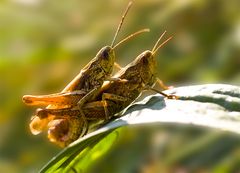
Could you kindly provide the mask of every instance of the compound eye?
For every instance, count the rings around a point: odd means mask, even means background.
[[[102,53],[103,58],[106,59],[109,57],[109,50],[107,49],[105,49]]]
[[[148,59],[149,57],[148,56],[144,56],[144,58],[142,60],[143,64],[147,64],[146,65],[148,64]]]

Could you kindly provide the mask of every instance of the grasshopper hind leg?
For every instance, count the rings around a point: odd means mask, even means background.
[[[82,109],[83,105],[87,102],[93,98],[99,93],[100,87],[96,88],[91,91],[87,94],[77,103],[79,112],[81,118],[83,119],[85,128],[84,129],[83,133],[80,135],[82,136],[86,135],[88,131],[89,127],[89,125],[85,115]]]
[[[108,105],[109,101],[108,103],[107,100],[120,102],[124,102],[128,101],[128,98],[114,94],[107,93],[103,93],[102,97],[102,101],[104,109],[106,120],[107,121],[111,119],[112,117],[112,116],[109,112],[108,107],[107,109]]]
[[[83,121],[83,128],[82,132],[80,136],[81,137],[86,135],[89,129],[89,125],[84,113],[81,108],[80,110],[79,108],[79,113],[81,118]]]
[[[105,114],[105,119],[107,122],[110,118],[109,112],[107,108],[108,105],[106,100],[101,101],[103,102],[103,106]]]

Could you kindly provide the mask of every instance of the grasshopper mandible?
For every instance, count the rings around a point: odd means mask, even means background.
[[[96,88],[100,88],[104,81],[109,80],[119,80],[116,78],[112,78],[111,75],[114,65],[119,66],[115,62],[115,55],[114,51],[116,47],[133,37],[141,33],[150,31],[148,29],[144,29],[134,33],[130,35],[116,44],[115,43],[116,39],[121,28],[126,15],[128,12],[133,2],[130,2],[127,7],[122,17],[114,36],[111,46],[106,46],[101,49],[97,54],[80,72],[63,90],[61,93],[40,96],[28,95],[23,96],[23,102],[29,105],[38,105],[47,106],[47,110],[48,109],[69,108],[78,103],[79,100],[83,97],[89,92]],[[53,117],[50,116],[44,119],[39,119],[39,116],[34,116],[30,124],[30,129],[33,134],[39,134],[48,124],[50,120],[53,120]],[[77,126],[86,125],[86,120],[84,116],[81,116],[82,120],[80,124],[77,124]],[[68,117],[66,114],[66,118]]]
[[[178,97],[173,95],[168,95],[160,91],[158,91],[153,88],[154,84],[158,82],[162,88],[166,88],[159,80],[156,75],[156,62],[155,55],[159,48],[169,41],[173,37],[170,37],[160,45],[158,47],[158,44],[165,33],[165,31],[160,37],[151,51],[147,50],[142,53],[132,62],[124,68],[117,73],[114,77],[119,78],[120,80],[104,83],[100,90],[97,94],[93,92],[89,92],[84,98],[80,100],[79,105],[72,108],[60,109],[42,109],[37,111],[37,115],[42,118],[50,114],[60,119],[66,114],[73,117],[77,115],[82,114],[86,117],[88,121],[96,122],[100,120],[104,120],[107,121],[116,114],[120,112],[128,106],[139,97],[142,92],[150,89],[156,91],[161,94],[168,98],[173,99]],[[59,124],[54,124],[54,128],[49,131],[50,138],[54,142],[60,145],[64,146],[69,143],[66,139],[65,142],[62,137],[66,132],[69,134],[74,133],[82,128],[74,126],[74,118],[69,126],[64,129],[60,127],[65,123],[61,120]]]

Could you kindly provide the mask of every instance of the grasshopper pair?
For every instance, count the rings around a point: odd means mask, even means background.
[[[115,75],[111,77],[112,69],[114,65],[115,57],[113,50],[115,47],[127,40],[134,35],[147,31],[145,30],[141,30],[121,41],[113,47],[114,42],[123,22],[123,20],[131,5],[131,3],[129,3],[116,32],[111,46],[104,47],[97,55],[80,73],[63,91],[62,93],[42,96],[30,96],[28,95],[23,97],[24,102],[31,105],[49,105],[44,109],[38,109],[30,125],[30,128],[34,134],[37,134],[45,128],[48,127],[48,136],[51,141],[63,147],[68,145],[79,137],[85,135],[88,130],[88,123],[94,123],[101,120],[106,122],[117,113],[121,111],[129,105],[145,90],[151,89],[157,91],[152,87],[157,81],[163,89],[167,89],[156,76],[156,63],[155,54],[163,45],[171,39],[171,37],[158,46],[159,42],[166,32],[164,32],[160,37],[151,51],[147,50],[140,54],[134,61],[123,68]],[[176,96],[168,95],[158,91],[160,93],[169,98],[177,98]]]
[[[114,45],[116,39],[121,28],[126,15],[128,12],[133,2],[130,2],[127,7],[118,26],[117,30],[112,41],[111,46],[106,46],[101,49],[97,54],[80,72],[63,90],[60,94],[55,94],[43,96],[37,96],[27,95],[23,96],[23,101],[28,105],[40,105],[47,106],[48,109],[65,108],[68,103],[77,104],[80,99],[93,89],[101,87],[104,81],[109,80],[118,80],[112,78],[111,75],[114,66],[119,67],[115,61],[115,54],[114,50],[121,44],[133,37],[143,32],[148,32],[148,29],[144,29],[137,32],[127,37],[118,43],[119,44]],[[34,116],[30,125],[30,128],[33,134],[39,134],[43,129],[45,127],[49,120],[45,119],[41,121],[38,116]],[[68,96],[71,91],[71,97]]]

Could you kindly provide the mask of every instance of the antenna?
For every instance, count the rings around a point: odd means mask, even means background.
[[[157,47],[153,53],[154,56],[155,54],[158,50],[160,48],[165,45],[168,41],[172,39],[173,37],[172,36],[170,37]]]
[[[166,31],[164,31],[159,38],[155,44],[152,50],[153,54],[153,55],[162,47],[170,40],[172,39],[172,36],[167,39],[162,43],[158,46],[159,43],[163,36],[165,35]]]
[[[151,30],[147,28],[148,29],[143,29],[136,32],[128,36],[116,44],[113,48],[114,49],[120,45],[121,44],[136,36],[137,35],[138,35],[145,32],[149,32]]]
[[[129,10],[132,5],[133,2],[131,0],[128,4],[128,5],[125,11],[122,16],[121,20],[119,24],[115,34],[113,40],[111,44],[111,48],[113,46],[117,36],[121,28],[126,15],[127,15],[127,14]]]
[[[164,36],[166,32],[166,29],[161,35],[155,44],[152,50],[152,53],[154,51],[162,38]]]

